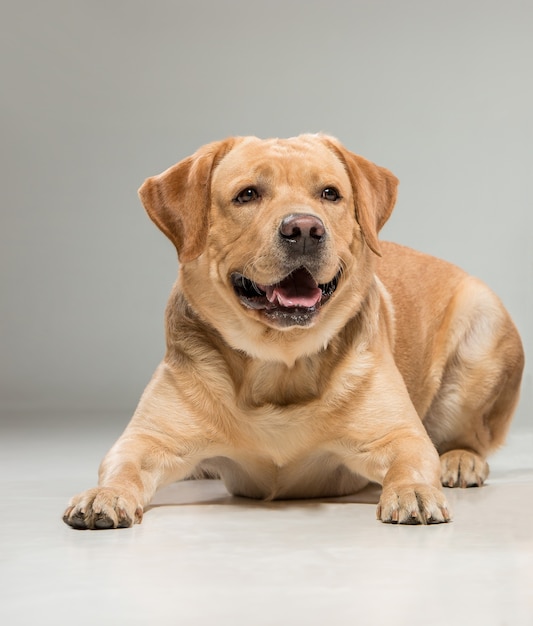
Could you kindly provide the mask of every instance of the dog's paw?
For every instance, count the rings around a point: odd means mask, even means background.
[[[450,522],[451,518],[446,500],[440,489],[424,484],[402,486],[391,486],[384,488],[377,509],[376,518],[386,523],[398,524],[433,524]]]
[[[76,529],[97,529],[126,528],[142,521],[143,511],[142,507],[132,499],[115,488],[94,488],[73,497],[63,516],[63,521],[68,525]]]
[[[472,487],[480,487],[489,475],[489,467],[486,461],[480,456],[473,452],[465,450],[452,450],[445,453],[440,457],[441,467],[441,481],[444,487],[459,487],[463,488]]]

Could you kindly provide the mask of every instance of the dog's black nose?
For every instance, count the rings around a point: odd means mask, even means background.
[[[316,249],[317,245],[323,241],[326,234],[326,230],[324,224],[317,216],[309,214],[292,214],[285,217],[282,221],[279,227],[279,232],[281,239],[289,244],[294,251],[300,254],[310,252]]]

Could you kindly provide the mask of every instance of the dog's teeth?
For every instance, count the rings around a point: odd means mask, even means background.
[[[338,284],[338,277],[336,276],[333,280],[326,284],[319,285],[320,289],[322,290],[323,294],[327,296],[333,294],[333,293],[336,289]]]

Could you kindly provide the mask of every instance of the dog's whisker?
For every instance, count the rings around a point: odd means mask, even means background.
[[[260,289],[255,282],[256,281],[251,281],[251,284],[253,289],[257,294],[261,296],[264,295],[265,292]]]

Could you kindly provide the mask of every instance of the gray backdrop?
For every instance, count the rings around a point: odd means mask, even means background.
[[[485,280],[503,299],[515,319],[530,355],[532,347],[533,226],[531,208],[533,77],[532,3],[515,0],[350,0],[151,0],[23,1],[3,1],[0,28],[1,132],[0,400],[4,412],[130,412],[164,351],[163,309],[177,269],[175,250],[145,215],[135,192],[145,177],[159,172],[207,142],[230,135],[289,136],[309,131],[326,131],[339,137],[347,147],[393,170],[401,180],[399,202],[383,236],[450,260]],[[528,424],[532,406],[532,368],[527,369],[518,423]]]

